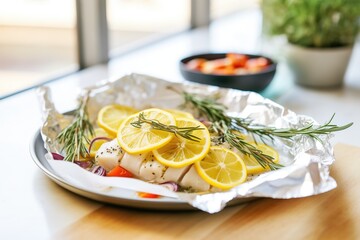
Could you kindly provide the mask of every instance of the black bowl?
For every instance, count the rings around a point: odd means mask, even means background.
[[[202,58],[208,60],[213,60],[223,58],[225,59],[226,53],[209,53],[205,54],[201,54],[190,56],[185,58],[180,61],[180,71],[182,75],[186,80],[199,83],[212,85],[227,88],[231,88],[248,91],[254,91],[258,92],[264,90],[270,83],[275,75],[277,63],[273,60],[267,57],[259,55],[247,54],[243,54],[249,57],[249,59],[254,58],[263,57],[267,59],[270,63],[268,67],[258,72],[246,74],[230,75],[223,75],[209,74],[203,73],[199,71],[188,69],[186,65],[190,60],[198,58]]]

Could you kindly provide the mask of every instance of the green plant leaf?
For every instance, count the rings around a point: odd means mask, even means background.
[[[353,44],[360,29],[360,0],[262,0],[262,6],[265,32],[273,35],[284,34],[290,43],[307,47],[338,47]]]

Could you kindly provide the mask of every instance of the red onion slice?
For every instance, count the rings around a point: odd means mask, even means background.
[[[51,152],[52,156],[54,160],[62,160],[65,158],[63,156],[57,153],[53,152]]]
[[[103,167],[99,166],[95,166],[92,170],[92,174],[93,173],[100,176],[106,176],[106,171]]]
[[[87,169],[91,167],[92,166],[92,162],[87,160],[88,161],[74,161],[74,163],[85,169]]]
[[[113,139],[106,137],[95,137],[90,143],[88,150],[89,154],[91,151],[91,149],[94,143],[99,140],[111,141]]]
[[[174,192],[177,192],[179,188],[178,184],[174,182],[168,181],[170,182],[167,182],[160,184],[161,186],[165,187],[170,190]]]

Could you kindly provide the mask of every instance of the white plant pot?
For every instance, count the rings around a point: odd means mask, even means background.
[[[305,48],[289,44],[286,49],[285,56],[289,67],[294,74],[295,82],[301,85],[312,87],[324,88],[337,87],[343,84],[344,80],[344,76],[352,53],[353,46],[334,48]]]

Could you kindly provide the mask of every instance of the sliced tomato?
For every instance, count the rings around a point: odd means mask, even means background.
[[[142,192],[138,192],[138,196],[142,198],[158,198],[161,196],[159,195],[150,193]]]
[[[258,58],[249,59],[246,63],[245,68],[249,69],[250,70],[261,70],[265,68],[265,67],[269,65],[269,63],[267,59],[262,57]]]
[[[123,168],[120,166],[116,166],[116,167],[109,171],[106,175],[106,176],[111,177],[131,177],[129,178],[133,177],[133,174],[124,168]]]
[[[235,70],[232,66],[228,66],[226,67],[215,69],[213,70],[212,74],[225,75],[230,75],[235,74]]]
[[[228,58],[232,64],[234,68],[237,68],[244,67],[246,63],[248,60],[248,56],[244,55],[245,54],[228,53],[226,54],[226,58]]]
[[[205,73],[211,74],[215,72],[214,71],[221,69],[225,69],[229,67],[232,67],[230,62],[229,59],[225,58],[221,58],[221,59],[210,60],[205,62],[202,66],[202,72]]]
[[[186,65],[188,69],[193,70],[195,70],[200,71],[202,68],[203,63],[206,62],[206,59],[198,58],[194,59],[193,59],[188,62],[187,63]]]

